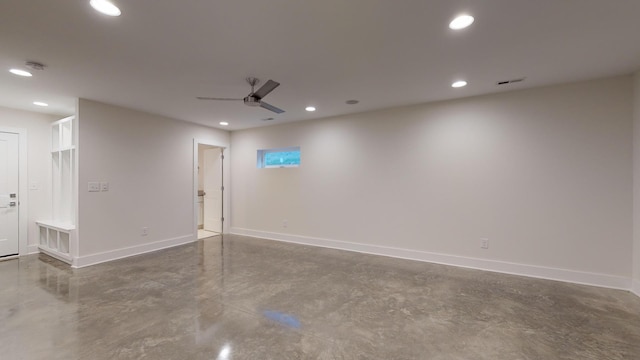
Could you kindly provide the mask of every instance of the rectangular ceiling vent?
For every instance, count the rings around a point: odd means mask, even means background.
[[[495,84],[499,86],[501,85],[504,85],[516,83],[522,82],[526,79],[524,77],[522,78],[514,79],[502,81],[499,81]]]

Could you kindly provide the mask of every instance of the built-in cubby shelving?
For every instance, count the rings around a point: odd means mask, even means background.
[[[54,221],[37,221],[40,230],[39,247],[40,251],[45,253],[60,260],[71,264],[73,259],[70,254],[71,236],[74,232],[76,226],[66,223],[58,223]]]
[[[72,264],[74,250],[76,246],[75,229],[75,192],[76,151],[74,143],[74,117],[68,117],[52,124],[51,153],[52,193],[52,220],[36,221],[40,229],[40,238],[39,247],[40,251],[65,262]]]

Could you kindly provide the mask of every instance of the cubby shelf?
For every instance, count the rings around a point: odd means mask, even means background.
[[[57,149],[53,149],[51,152],[52,154],[62,152],[68,151],[75,150],[75,146],[70,146],[66,147]]]
[[[69,252],[70,248],[70,242],[75,229],[75,226],[71,224],[51,221],[36,221],[40,228],[40,234],[39,249],[43,252],[62,261],[72,264],[72,258]]]
[[[39,247],[40,251],[58,259],[71,264],[73,260],[73,250],[77,248],[75,234],[75,208],[74,201],[75,195],[76,149],[73,143],[73,127],[74,117],[68,117],[52,124],[51,160],[52,182],[52,220],[37,221],[40,231],[40,238]]]

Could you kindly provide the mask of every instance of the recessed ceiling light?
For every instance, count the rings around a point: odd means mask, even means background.
[[[36,101],[32,103],[35,105],[45,107],[49,106],[48,104],[43,102]]]
[[[223,122],[225,121],[218,123],[223,126],[227,126],[230,124],[227,122]]]
[[[94,9],[103,14],[110,16],[120,16],[121,12],[119,8],[111,2],[107,0],[90,0],[90,4]]]
[[[316,111],[316,108],[312,106],[309,106],[305,108],[306,111],[311,112]]]
[[[451,86],[455,88],[458,88],[463,87],[467,85],[467,82],[462,80],[460,81],[453,82]]]
[[[13,68],[9,70],[12,74],[25,77],[31,77],[32,75],[30,72],[23,70]]]
[[[474,21],[474,17],[473,17],[469,15],[460,15],[450,22],[449,27],[454,30],[464,29],[465,28],[471,25]]]

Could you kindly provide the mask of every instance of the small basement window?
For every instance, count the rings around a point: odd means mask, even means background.
[[[300,146],[296,147],[281,148],[257,150],[257,168],[270,168],[293,167],[300,167]]]

